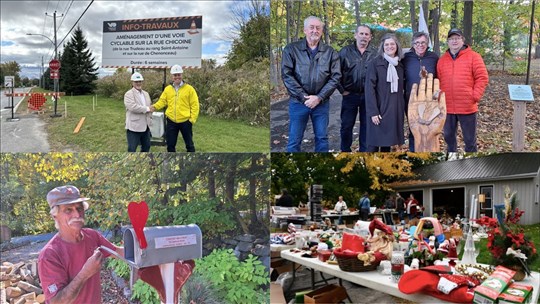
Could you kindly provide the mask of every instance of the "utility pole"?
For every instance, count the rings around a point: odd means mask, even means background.
[[[40,88],[44,88],[45,87],[44,76],[44,58],[42,55],[41,60],[40,73],[39,86]]]
[[[59,88],[59,79],[55,77],[54,82],[54,114],[51,115],[51,117],[60,117],[61,115],[57,113],[58,96]],[[58,56],[57,35],[57,31],[56,24],[57,12],[55,11],[52,16],[54,20],[54,49],[55,47],[54,54],[54,59],[58,61]],[[50,15],[46,13],[47,16],[51,16]],[[63,15],[63,14],[59,16],[60,17],[64,16]]]

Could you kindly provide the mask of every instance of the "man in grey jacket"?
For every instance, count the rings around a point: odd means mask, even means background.
[[[128,152],[136,152],[137,147],[141,144],[141,152],[149,152],[150,148],[150,127],[152,124],[152,115],[153,109],[151,106],[151,100],[149,95],[146,91],[142,90],[143,76],[137,72],[132,74],[131,79],[133,88],[126,92],[124,96],[124,102],[126,109],[126,118],[125,125],[127,136],[128,148]]]
[[[318,17],[310,16],[304,20],[304,32],[307,38],[288,44],[285,48],[282,55],[282,79],[290,95],[289,106],[289,139],[286,152],[301,152],[301,145],[308,120],[311,118],[315,137],[315,152],[329,152],[327,131],[329,119],[329,98],[336,88],[341,78],[340,64],[338,55],[333,48],[320,41],[322,36],[324,25]]]

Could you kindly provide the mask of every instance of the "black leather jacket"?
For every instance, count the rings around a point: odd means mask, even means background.
[[[288,91],[292,101],[303,103],[305,99],[304,96],[313,95],[317,95],[323,102],[327,101],[334,91],[339,83],[341,75],[338,53],[331,47],[319,41],[317,54],[311,59],[309,53],[310,51],[304,38],[300,40],[289,44],[284,48],[282,56],[282,77],[284,84]]]
[[[367,70],[368,64],[377,54],[375,49],[370,46],[361,54],[356,45],[356,41],[354,43],[346,46],[341,49],[339,53],[342,76],[340,84],[338,85],[338,89],[342,94],[345,90],[351,93],[364,94],[364,89],[365,77]]]

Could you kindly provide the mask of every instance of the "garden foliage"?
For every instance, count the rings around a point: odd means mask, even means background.
[[[232,249],[220,249],[214,251],[209,255],[196,261],[196,265],[195,272],[211,282],[216,290],[218,297],[228,303],[267,303],[269,294],[261,288],[269,283],[269,275],[264,265],[251,254],[245,261],[241,262],[235,256]]]

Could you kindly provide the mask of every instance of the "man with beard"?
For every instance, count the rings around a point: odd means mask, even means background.
[[[342,76],[338,89],[343,96],[341,111],[341,127],[340,131],[341,137],[341,151],[346,152],[351,152],[351,146],[353,139],[353,128],[356,121],[357,113],[359,113],[360,122],[359,133],[359,152],[367,152],[366,135],[366,108],[364,90],[365,77],[367,69],[368,63],[376,54],[376,50],[369,45],[372,38],[372,31],[370,27],[366,25],[359,25],[354,33],[355,42],[341,49],[339,53]]]
[[[328,152],[329,148],[327,131],[329,120],[329,99],[339,83],[341,75],[338,55],[333,48],[320,41],[322,36],[324,25],[318,17],[310,16],[304,20],[305,39],[290,43],[284,48],[282,58],[282,78],[290,96],[289,105],[289,139],[286,152],[301,152],[301,145],[308,120],[311,118],[315,137],[315,152]]]
[[[48,193],[47,201],[51,209],[50,213],[54,220],[58,232],[45,246],[40,252],[38,260],[38,272],[47,303],[101,303],[101,287],[100,276],[101,262],[110,254],[100,252],[99,247],[103,245],[115,251],[123,256],[123,248],[114,246],[98,232],[88,228],[84,228],[85,211],[88,207],[88,198],[81,197],[79,191],[76,187],[68,185],[55,188]]]

